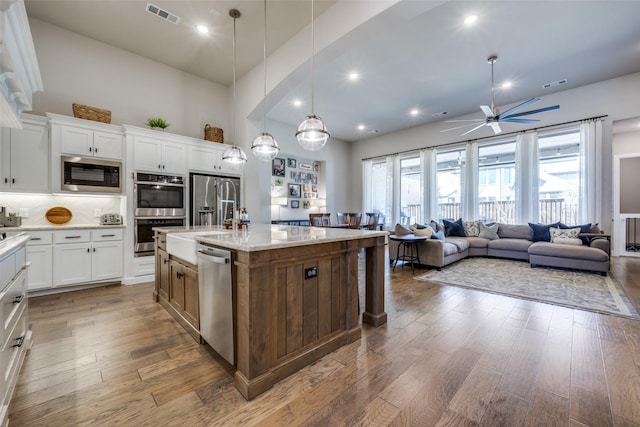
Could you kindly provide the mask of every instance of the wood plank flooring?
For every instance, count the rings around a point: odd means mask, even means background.
[[[410,269],[391,271],[386,267],[386,308],[390,322],[381,328],[365,327],[361,340],[340,349],[282,381],[271,390],[247,403],[233,386],[232,376],[209,349],[196,343],[151,296],[152,285],[112,286],[29,299],[29,314],[35,341],[21,372],[10,409],[10,426],[175,426],[313,426],[387,426],[640,426],[640,321],[594,313],[413,280]],[[640,301],[640,259],[615,260],[612,270],[637,306]]]

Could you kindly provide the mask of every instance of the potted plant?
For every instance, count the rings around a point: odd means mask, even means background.
[[[153,129],[157,129],[158,128],[163,130],[170,126],[170,124],[163,119],[159,117],[155,117],[157,118],[149,118],[147,121],[147,125]]]

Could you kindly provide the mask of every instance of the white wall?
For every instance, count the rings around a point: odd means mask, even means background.
[[[229,120],[228,88],[148,59],[71,32],[36,19],[30,19],[30,25],[45,91],[34,94],[34,114],[43,115],[48,112],[72,116],[72,102],[112,110],[112,124],[128,124],[145,127],[147,118],[159,116],[171,123],[169,132],[203,139],[205,123],[228,130]]]
[[[533,127],[550,125],[597,116],[608,115],[603,124],[603,146],[602,167],[603,179],[600,190],[602,195],[602,219],[597,219],[606,230],[610,230],[613,216],[612,207],[613,178],[612,161],[612,121],[619,120],[640,115],[640,104],[637,99],[637,95],[640,91],[640,72],[629,75],[545,96],[535,105],[541,107],[559,104],[560,110],[536,115],[541,121]],[[361,164],[362,159],[427,147],[436,146],[449,143],[466,141],[469,137],[461,137],[459,131],[439,132],[455,125],[451,123],[439,122],[400,131],[357,142],[352,144],[350,174],[352,200],[362,200],[362,187]],[[503,125],[503,133],[527,129],[516,125]],[[493,133],[488,129],[483,129],[473,134],[474,138],[489,136]],[[461,118],[477,118],[482,113],[479,111]],[[509,106],[499,106],[500,110],[504,110]]]

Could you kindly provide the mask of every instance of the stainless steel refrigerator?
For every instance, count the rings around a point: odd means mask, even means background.
[[[223,224],[225,220],[233,218],[234,211],[240,202],[240,178],[236,178],[192,173],[190,175],[190,225],[203,225],[207,226]]]

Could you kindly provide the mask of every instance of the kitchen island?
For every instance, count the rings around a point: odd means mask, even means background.
[[[232,250],[232,276],[235,358],[235,386],[246,399],[251,399],[272,387],[275,383],[344,345],[360,339],[358,280],[358,256],[362,248],[366,257],[365,280],[365,308],[362,314],[362,322],[375,326],[384,325],[387,319],[384,310],[384,249],[387,232],[258,224],[250,226],[249,231],[234,231],[211,228],[156,228],[156,245],[166,242],[165,233],[180,233],[206,245]]]

